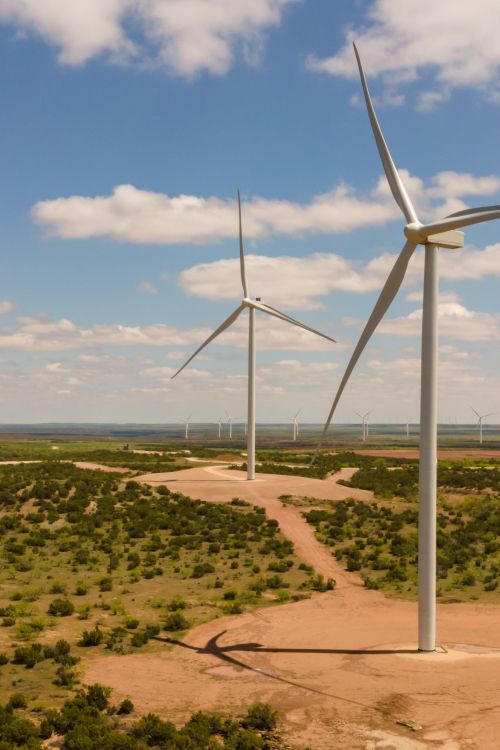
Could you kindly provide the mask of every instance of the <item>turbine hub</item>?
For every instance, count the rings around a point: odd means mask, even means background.
[[[411,222],[404,227],[404,233],[408,240],[416,245],[421,244],[426,244],[427,238],[421,233],[422,225],[418,222]]]

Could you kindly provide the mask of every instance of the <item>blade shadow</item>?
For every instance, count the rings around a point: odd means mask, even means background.
[[[204,647],[195,646],[174,638],[157,636],[154,640],[160,641],[187,649],[200,654],[208,654],[226,663],[291,686],[300,688],[310,692],[332,698],[386,715],[387,711],[377,706],[366,704],[362,702],[305,685],[246,663],[235,657],[230,655],[230,652],[279,653],[316,654],[369,655],[418,654],[418,649],[325,649],[265,647],[258,643],[245,643],[220,646],[217,641],[228,631],[224,630],[208,640]]]

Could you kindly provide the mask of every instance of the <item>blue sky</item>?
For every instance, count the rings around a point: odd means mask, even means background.
[[[259,319],[258,419],[269,422],[301,409],[304,421],[323,421],[351,350],[403,242],[401,218],[389,195],[365,112],[350,42],[357,39],[385,136],[423,221],[469,206],[500,203],[500,55],[496,38],[500,15],[498,0],[478,0],[473,5],[425,0],[239,0],[51,0],[0,0],[0,89],[4,95],[0,127],[2,251],[0,257],[0,422],[75,421],[172,421],[189,413],[198,421],[216,420],[225,409],[243,418],[245,410],[245,318],[173,382],[169,376],[240,301],[235,190],[241,187],[250,292],[338,339],[337,347],[271,319]],[[499,339],[500,221],[468,230],[464,251],[442,251],[441,362],[440,419],[470,421],[470,403],[482,412],[499,410]],[[419,318],[422,260],[417,251],[406,282],[361,361],[337,411],[340,421],[353,421],[353,410],[373,410],[374,421],[417,420],[419,383]]]

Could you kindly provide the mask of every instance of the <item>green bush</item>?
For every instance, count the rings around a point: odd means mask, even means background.
[[[52,601],[49,606],[48,610],[48,614],[52,616],[59,616],[63,617],[72,615],[75,609],[73,604],[70,600],[63,598],[57,598]]]
[[[103,634],[99,627],[95,626],[92,630],[84,630],[81,638],[77,645],[84,647],[92,647],[97,646],[101,644],[103,640]]]

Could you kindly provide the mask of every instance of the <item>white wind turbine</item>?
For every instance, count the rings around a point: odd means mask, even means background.
[[[435,651],[436,531],[437,432],[438,296],[438,248],[458,248],[463,246],[464,238],[460,228],[487,221],[500,218],[500,205],[462,210],[430,224],[422,224],[419,220],[386,144],[373,107],[358,52],[354,45],[367,110],[380,158],[393,196],[405,218],[404,234],[406,242],[389,275],[346,368],[327,419],[318,450],[327,431],[339,401],[354,368],[368,342],[394,299],[404,279],[409,262],[417,245],[425,246],[425,258],[421,358],[421,389],[419,499],[419,539],[418,562],[419,596],[419,649],[423,651]]]
[[[368,434],[368,418],[370,414],[371,414],[373,410],[371,410],[363,414],[361,414],[357,412],[354,412],[361,418],[362,422],[362,438],[363,442],[365,442],[367,438]]]
[[[227,423],[229,427],[229,439],[232,439],[232,428],[234,417],[232,416],[226,411],[227,421]],[[187,361],[184,366],[188,364],[189,360]],[[175,373],[175,375],[171,377],[173,377],[179,373]],[[193,357],[195,356],[194,354]]]
[[[185,440],[188,440],[189,436],[189,431],[191,416],[193,415],[189,415],[186,419],[180,420],[178,420],[180,423],[185,425]]]
[[[483,421],[486,417],[494,415],[491,413],[480,415],[472,406],[471,408],[474,413],[475,413],[478,418],[479,430],[479,443],[482,444],[483,442]]]
[[[274,308],[261,302],[260,298],[253,299],[249,297],[245,268],[245,259],[243,247],[243,241],[240,194],[238,190],[238,198],[240,270],[243,294],[243,298],[240,304],[236,309],[201,345],[172,377],[173,379],[213,340],[233,324],[244,310],[248,308],[249,318],[248,349],[248,396],[247,429],[247,479],[252,481],[255,477],[255,386],[256,364],[255,329],[255,312],[260,311],[284,321],[336,343],[334,339]],[[228,414],[229,428],[229,437],[232,438],[232,418]]]
[[[303,409],[299,409],[299,411],[292,417],[287,418],[288,420],[292,422],[293,428],[293,441],[296,441],[298,437],[299,433],[299,427],[298,416],[302,410]]]
[[[220,440],[221,436],[221,433],[222,417],[219,417],[218,420],[218,437]]]
[[[299,435],[299,429],[298,415],[300,414],[301,410],[300,408],[299,411],[294,415],[293,420],[293,440],[296,441]]]

